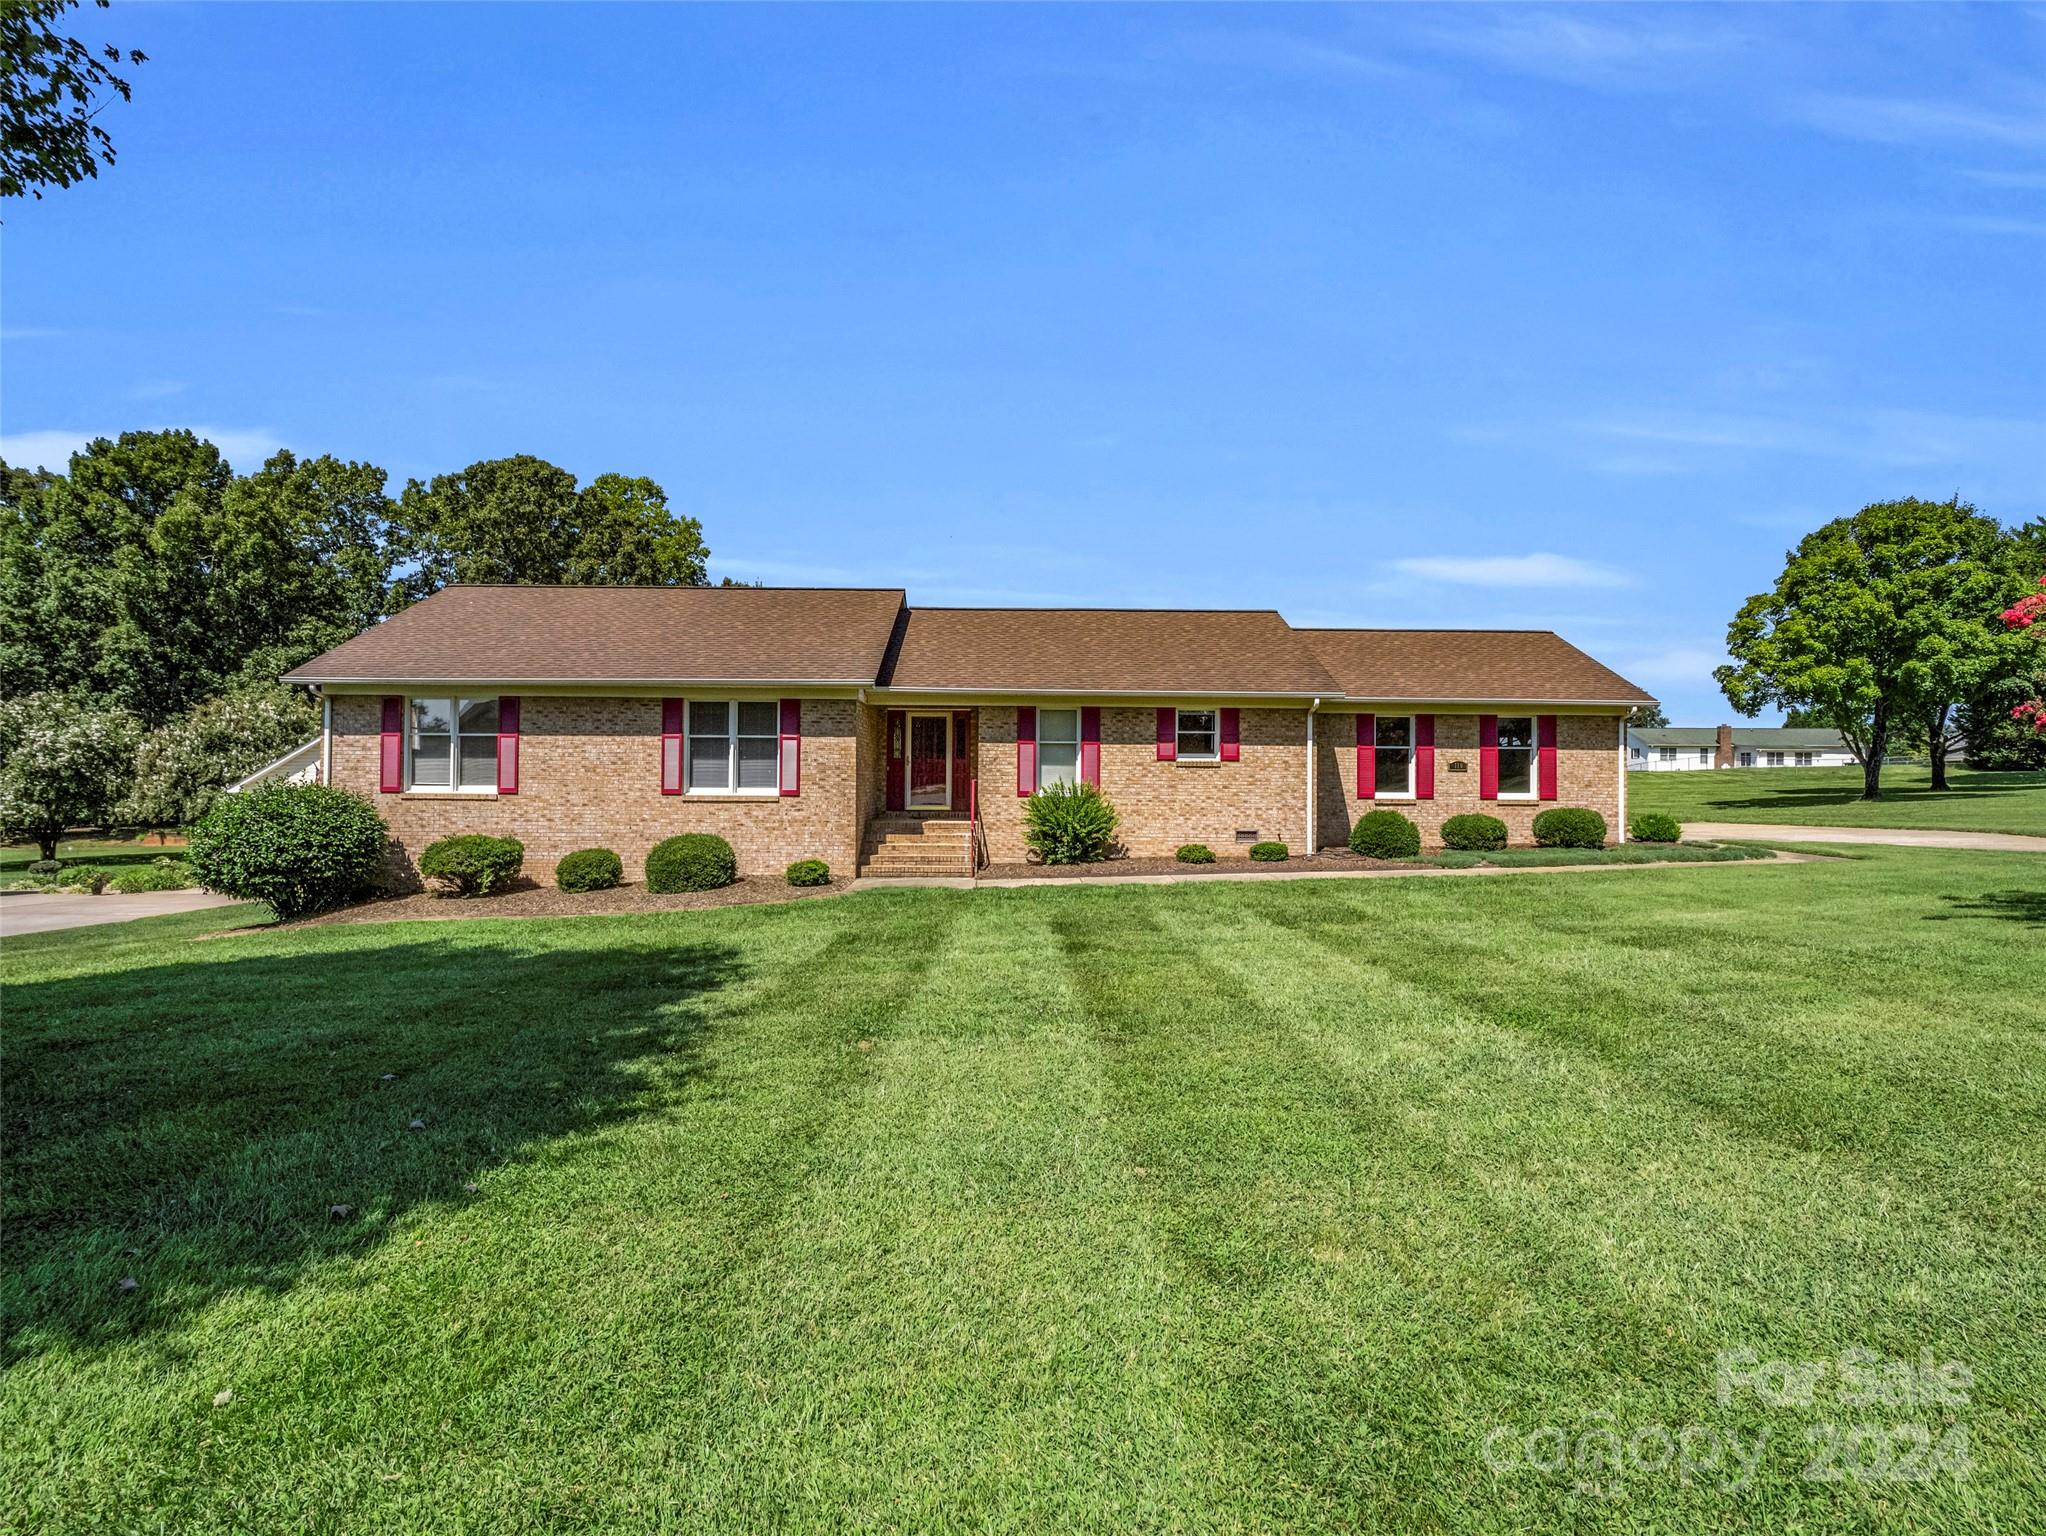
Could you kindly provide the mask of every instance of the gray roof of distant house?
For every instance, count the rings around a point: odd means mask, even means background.
[[[1840,733],[1833,729],[1811,728],[1740,726],[1733,727],[1733,743],[1736,748],[1747,747],[1776,750],[1846,751],[1847,747]],[[1634,728],[1632,734],[1645,746],[1715,747],[1718,739],[1717,727],[1685,728]]]

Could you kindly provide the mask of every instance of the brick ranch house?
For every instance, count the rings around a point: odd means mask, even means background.
[[[1354,818],[1374,806],[1397,806],[1436,844],[1444,818],[1476,809],[1500,816],[1523,843],[1544,804],[1588,805],[1623,829],[1627,712],[1651,697],[1549,631],[1294,629],[1275,611],[911,608],[902,589],[450,586],[285,676],[323,697],[320,778],[372,797],[407,857],[441,835],[477,831],[521,838],[535,874],[581,846],[612,847],[633,875],[655,841],[686,830],[728,838],[744,873],[772,875],[797,858],[822,857],[839,871],[964,873],[970,823],[979,862],[1023,861],[1024,799],[1040,786],[1075,778],[1096,784],[1120,812],[1119,839],[1131,855],[1163,855],[1196,841],[1229,858],[1261,838],[1288,842],[1296,855],[1345,844]]]

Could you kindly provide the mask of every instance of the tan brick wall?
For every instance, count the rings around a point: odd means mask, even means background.
[[[777,875],[794,859],[819,856],[841,874],[852,874],[860,838],[860,706],[851,700],[805,699],[802,704],[801,795],[712,798],[660,794],[660,699],[528,695],[522,699],[519,794],[379,794],[380,699],[344,694],[333,701],[333,774],[336,785],[368,795],[398,841],[408,864],[429,841],[459,832],[514,836],[526,844],[528,873],[546,880],[558,858],[580,847],[603,846],[620,854],[629,878],[639,879],[645,854],[657,841],[681,832],[713,832],[729,840],[744,875]]]
[[[1612,838],[1619,838],[1619,716],[1558,715],[1557,799],[1553,802],[1479,799],[1479,716],[1468,714],[1435,714],[1436,766],[1434,799],[1422,801],[1379,799],[1361,802],[1356,795],[1356,714],[1324,710],[1317,718],[1317,781],[1318,837],[1322,847],[1345,845],[1355,817],[1381,805],[1400,811],[1420,827],[1424,845],[1440,846],[1440,824],[1451,816],[1472,812],[1494,815],[1507,824],[1510,842],[1532,843],[1532,817],[1549,806],[1584,806],[1604,815]]]
[[[1284,841],[1298,853],[1303,844],[1305,710],[1243,708],[1240,715],[1241,760],[1227,763],[1160,762],[1156,759],[1155,708],[1109,706],[1102,709],[1101,789],[1120,814],[1119,839],[1134,856],[1169,855],[1182,844],[1201,841],[1225,858],[1246,853],[1235,840],[1237,829],[1254,829],[1259,838]],[[978,768],[990,859],[998,863],[1023,860],[1023,798],[1016,793],[1016,708],[1002,705],[978,709]]]

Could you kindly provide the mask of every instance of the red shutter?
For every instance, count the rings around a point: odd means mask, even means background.
[[[779,703],[779,794],[785,797],[799,796],[800,791],[801,729],[801,701],[797,699],[782,699]]]
[[[1022,706],[1017,709],[1016,743],[1016,792],[1019,797],[1027,797],[1036,790],[1037,769],[1036,708],[1032,706]]]
[[[886,808],[892,812],[905,809],[905,790],[906,768],[905,756],[906,712],[902,710],[889,710],[886,714],[887,739],[885,744],[886,760]]]
[[[1479,720],[1480,741],[1479,758],[1479,798],[1486,800],[1496,800],[1498,796],[1499,764],[1498,753],[1498,721],[1496,715],[1480,715]]]
[[[1219,759],[1226,762],[1240,760],[1240,709],[1224,708],[1219,711],[1219,736],[1218,741]]]
[[[971,717],[970,711],[962,710],[954,712],[952,740],[952,810],[957,811],[967,809],[972,771],[972,762],[967,746]]]
[[[499,700],[499,725],[497,739],[497,789],[500,794],[513,795],[519,791],[521,709],[519,697],[502,695]]]
[[[1557,752],[1558,736],[1557,717],[1553,715],[1538,716],[1537,756],[1538,778],[1538,799],[1553,800],[1558,797]]]
[[[1356,715],[1356,751],[1357,797],[1363,799],[1375,799],[1375,713],[1364,713]]]
[[[1431,714],[1418,714],[1414,718],[1415,766],[1416,799],[1426,800],[1434,798],[1435,750],[1435,717]]]
[[[405,700],[399,696],[385,696],[382,700],[380,755],[380,793],[397,793],[403,789],[404,737]]]
[[[661,702],[662,716],[662,729],[660,749],[660,792],[665,795],[682,794],[684,787],[685,700],[665,697]]]
[[[1098,789],[1100,785],[1100,735],[1101,713],[1099,706],[1082,708],[1080,712],[1080,728],[1079,765],[1081,781]]]
[[[1177,732],[1175,708],[1159,708],[1156,712],[1156,759],[1163,761],[1176,760],[1176,738]]]

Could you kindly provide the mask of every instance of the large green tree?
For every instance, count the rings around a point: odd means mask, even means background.
[[[321,714],[307,693],[272,682],[249,686],[203,704],[143,736],[134,755],[132,773],[115,816],[125,826],[186,826],[203,816],[226,786],[317,735]]]
[[[699,522],[669,510],[663,489],[650,479],[605,473],[580,490],[572,473],[531,455],[476,462],[460,472],[408,483],[398,509],[401,582],[407,599],[417,599],[452,583],[529,583],[703,585],[708,556]]]
[[[116,157],[112,139],[96,118],[113,96],[131,100],[131,85],[112,68],[146,63],[146,54],[105,43],[97,49],[58,30],[56,24],[79,0],[5,0],[0,5],[0,197],[41,196],[43,186],[67,187],[98,174],[100,164],[112,165]],[[94,0],[103,9],[110,0]]]
[[[1924,730],[1943,739],[1952,706],[2020,663],[2021,653],[1996,620],[2016,591],[2009,540],[1997,523],[1956,498],[1943,504],[1912,499],[1874,504],[1813,531],[1791,552],[1773,589],[1749,598],[1729,627],[1727,645],[1734,662],[1714,674],[1734,709],[1751,716],[1767,705],[1813,712],[1843,733],[1864,767],[1864,799],[1879,799],[1882,761],[1899,729]]]
[[[162,431],[96,440],[70,459],[66,475],[6,473],[0,486],[0,666],[14,687],[100,694],[154,726],[247,678],[270,678],[375,622],[386,610],[391,557],[384,472],[373,466],[277,454],[255,474],[238,478],[216,448],[188,431]]]

